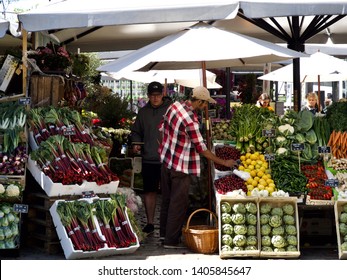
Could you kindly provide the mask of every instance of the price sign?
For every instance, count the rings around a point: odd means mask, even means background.
[[[14,204],[13,206],[13,210],[14,212],[23,213],[28,213],[28,205],[26,204]]]
[[[325,186],[334,187],[338,187],[339,183],[340,182],[336,179],[327,179],[325,182]]]
[[[27,105],[31,104],[31,99],[30,97],[26,97],[24,98],[20,98],[18,101],[19,104],[22,105]]]
[[[265,160],[270,161],[271,161],[275,160],[275,155],[273,154],[264,154],[264,156]]]
[[[74,126],[71,126],[64,128],[63,133],[64,136],[71,136],[76,134],[76,132]]]
[[[302,143],[292,143],[291,146],[291,150],[294,151],[303,151],[304,149],[304,144]]]
[[[262,132],[262,136],[269,137],[275,137],[276,135],[276,130],[274,129],[263,129]]]
[[[217,109],[210,109],[209,111],[208,109],[208,114],[210,118],[216,118],[217,115],[216,110]]]
[[[327,153],[331,153],[331,149],[330,146],[318,146],[318,153],[327,154]]]
[[[86,191],[82,192],[82,197],[85,198],[90,198],[95,197],[95,193],[92,191]]]

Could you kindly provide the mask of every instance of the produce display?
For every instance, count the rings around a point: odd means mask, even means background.
[[[221,246],[220,251],[227,253],[233,251],[259,251],[258,245],[259,246],[257,226],[258,220],[257,218],[258,208],[256,201],[231,200],[227,201],[222,200],[220,206],[220,214],[221,226],[220,230]]]
[[[339,252],[339,258],[342,259],[347,259],[347,200],[341,200],[336,203],[334,207],[335,209],[336,227],[337,237]]]
[[[281,202],[265,200],[259,202],[260,225],[261,243],[261,252],[283,252],[290,251],[288,252],[298,251],[298,232],[296,216],[296,205],[291,201],[287,201],[285,200]]]
[[[13,205],[9,203],[4,202],[0,202],[0,249],[14,249],[19,247],[20,242],[20,213],[13,211]]]

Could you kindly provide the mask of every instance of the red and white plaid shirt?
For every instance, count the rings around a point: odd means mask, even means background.
[[[199,122],[198,117],[192,106],[190,101],[182,102],[182,103],[175,101],[168,109],[159,128],[162,134],[162,142],[159,146],[159,152],[162,163],[169,169],[197,176],[200,176],[200,157],[199,153],[207,149],[202,136],[199,130]]]

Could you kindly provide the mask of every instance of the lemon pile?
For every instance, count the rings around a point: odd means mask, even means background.
[[[276,192],[276,187],[274,182],[271,176],[269,167],[268,163],[265,159],[264,155],[258,152],[252,153],[246,153],[240,157],[241,163],[238,169],[242,171],[248,172],[251,176],[245,183],[247,187],[247,195],[250,197],[252,190],[256,189],[260,191],[261,190],[267,190],[270,196],[275,190]]]

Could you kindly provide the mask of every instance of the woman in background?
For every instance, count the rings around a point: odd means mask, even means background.
[[[265,93],[262,93],[259,97],[257,102],[256,105],[257,106],[263,108],[267,108],[272,111],[274,111],[274,110],[270,105],[270,99],[271,101],[269,94]]]
[[[301,110],[307,110],[314,114],[315,115],[316,113],[321,111],[318,104],[318,96],[315,92],[311,92],[306,95],[306,103],[302,108]]]

